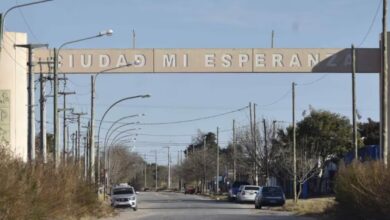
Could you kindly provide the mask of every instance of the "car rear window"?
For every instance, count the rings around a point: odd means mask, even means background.
[[[252,186],[249,186],[245,187],[245,190],[259,190],[259,187]]]
[[[131,188],[118,188],[113,190],[113,195],[128,194],[133,194],[133,189]]]
[[[276,187],[263,187],[262,192],[264,193],[262,194],[268,195],[266,194],[271,195],[282,195],[283,193],[281,189],[282,188]]]

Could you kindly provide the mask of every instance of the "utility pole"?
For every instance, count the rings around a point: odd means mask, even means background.
[[[42,72],[42,62],[39,61],[40,67],[40,95],[40,146],[40,158],[45,165],[47,162],[47,149],[46,120],[46,93],[45,89],[46,85],[46,78],[44,74]]]
[[[144,154],[145,165],[144,178],[144,189],[146,189],[147,185],[147,165],[146,154]]]
[[[177,163],[176,166],[178,171],[180,164],[180,150],[176,152],[178,153],[177,156]],[[181,186],[181,182],[180,184],[181,179],[180,172],[177,173],[179,173],[178,178],[178,188],[180,192]]]
[[[249,116],[250,123],[249,121],[250,128],[250,132],[252,141],[254,148],[253,152],[254,156],[253,168],[254,170],[254,179],[257,179],[256,178],[256,160],[257,156],[256,149],[254,142],[254,138],[253,123],[252,105],[252,104],[250,101],[249,106],[249,114],[250,118]],[[255,180],[255,184],[256,184],[256,180]]]
[[[88,170],[87,163],[87,154],[88,154],[87,150],[88,152],[87,148],[88,144],[87,142],[88,138],[87,139],[88,135],[84,137],[83,138],[84,142],[83,146],[84,144],[84,178],[86,181],[87,177],[87,168]]]
[[[77,94],[73,91],[74,92],[66,92],[65,90],[66,88],[66,84],[67,80],[65,77],[65,73],[64,75],[64,91],[57,94],[62,95],[63,95],[63,140],[62,161],[66,162],[66,148],[67,150],[66,141],[66,136],[67,124],[66,119],[67,121],[66,112],[68,110],[70,110],[66,108],[66,96],[68,95],[72,95]]]
[[[206,140],[207,136],[206,134],[203,138],[203,180],[202,193],[204,193],[206,188]]]
[[[94,118],[95,106],[94,102],[95,96],[95,79],[93,75],[91,77],[91,107],[90,111],[91,117],[90,123],[91,121],[90,134],[90,164],[89,166],[91,167],[90,172],[90,177],[91,181],[96,183],[97,184],[101,181],[97,178],[99,177],[100,167],[95,167],[95,153],[96,149],[95,150],[94,130]],[[99,159],[100,152],[96,152],[97,153]]]
[[[383,150],[383,159],[384,165],[387,169],[388,163],[388,83],[388,68],[387,39],[387,0],[383,0],[383,7],[382,30],[382,65],[383,65],[381,81],[381,143]]]
[[[69,148],[70,144],[69,138],[70,138],[69,126],[67,126],[66,135],[66,139],[67,149],[66,148],[67,155],[68,160],[70,156],[70,152]]]
[[[77,121],[78,127],[77,133],[76,150],[76,156],[75,154],[76,158],[75,157],[76,161],[79,161],[80,157],[80,145],[81,129],[81,124],[80,119],[82,115],[86,115],[86,113],[73,113],[75,112],[71,113],[77,117]]]
[[[237,171],[237,155],[236,142],[235,125],[235,121],[233,118],[233,141],[232,139],[233,145],[233,181],[236,181]]]
[[[259,185],[258,172],[258,164],[257,147],[257,129],[256,112],[256,105],[258,105],[254,103],[253,106],[253,123],[254,129],[253,127],[254,137],[254,145],[256,158],[255,156],[255,179],[256,185]]]
[[[157,150],[155,150],[155,188],[156,192],[158,188],[158,172],[157,157]]]
[[[54,138],[54,144],[53,155],[55,167],[58,167],[59,163],[59,127],[58,106],[58,76],[57,72],[58,66],[58,61],[57,52],[58,52],[56,48],[53,49],[54,55],[53,60],[54,64],[53,69],[53,116],[53,122],[54,130],[53,134]]]
[[[297,173],[296,154],[296,133],[295,114],[295,87],[296,85],[294,81],[292,84],[292,117],[293,135],[293,189],[294,201],[296,204],[298,200],[297,195]]]
[[[268,159],[268,151],[267,134],[267,130],[266,121],[267,120],[263,119],[264,133],[264,144],[265,156],[265,160],[266,176],[266,186],[268,186],[269,182],[269,176]]]
[[[166,146],[168,147],[164,147],[168,149],[168,189],[172,188],[171,187],[171,168],[170,159],[171,161],[170,156],[170,146]]]
[[[28,64],[27,62],[28,70],[28,124],[28,141],[27,145],[28,149],[28,161],[31,162],[35,160],[35,112],[34,107],[35,109],[34,99],[35,101],[34,94],[34,78],[33,67],[35,64],[33,61],[33,49],[45,47],[49,47],[48,46],[47,44],[16,44],[15,47],[19,47],[26,48],[28,51]]]
[[[271,39],[271,48],[274,48],[274,38],[275,34],[274,36],[274,30],[272,30]]]
[[[89,144],[90,139],[90,123],[89,121],[87,126],[84,126],[82,127],[87,129],[86,136],[82,139],[84,139],[84,175],[86,180],[90,181],[89,175],[90,169],[89,165],[89,161],[90,147],[89,149],[90,143]]]
[[[76,139],[76,133],[72,133],[71,137],[72,143],[72,155],[73,161],[75,164],[75,158],[76,152],[75,154]]]
[[[353,140],[352,141],[353,147],[355,150],[355,160],[358,160],[358,151],[357,134],[356,115],[356,91],[355,84],[356,64],[356,60],[355,49],[354,45],[351,46],[352,60],[352,116],[353,132],[352,130],[353,135],[352,136]]]
[[[67,142],[66,136],[66,132],[68,127],[67,124],[67,120],[70,119],[74,119],[72,118],[66,117],[66,111],[72,111],[75,109],[71,108],[60,108],[58,109],[59,113],[60,111],[64,112],[64,116],[63,121],[64,125],[63,126],[63,146],[61,159],[65,164],[66,162],[66,152],[67,148],[68,148],[66,144]],[[61,93],[62,92],[58,93],[61,94]]]
[[[217,141],[216,139],[217,145],[217,159],[216,164],[217,162],[216,173],[216,194],[220,193],[219,192],[219,127],[217,127]]]

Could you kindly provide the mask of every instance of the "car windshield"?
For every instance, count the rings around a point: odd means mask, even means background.
[[[113,190],[113,195],[128,194],[133,194],[133,189],[131,188],[118,188]]]
[[[278,187],[263,187],[262,191],[264,195],[280,196],[284,194],[283,193],[282,190]]]
[[[245,190],[257,190],[255,191],[259,190],[259,187],[251,186],[247,187],[245,187]]]

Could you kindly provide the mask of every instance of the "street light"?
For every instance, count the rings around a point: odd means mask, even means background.
[[[138,121],[136,122],[132,122],[126,123],[122,125],[115,128],[108,136],[108,138],[106,134],[106,138],[107,137],[105,140],[104,145],[105,146],[107,145],[109,140],[114,133],[118,130],[123,127],[130,126],[128,125],[140,124],[140,122]],[[115,140],[115,137],[114,138]]]
[[[104,145],[106,145],[107,142],[113,132],[111,133],[110,133],[112,128],[118,123],[123,120],[130,118],[142,116],[146,115],[144,114],[134,114],[136,115],[131,115],[123,117],[115,121],[110,127],[107,131],[105,137],[104,141]]]
[[[126,65],[122,65],[117,67],[106,69],[95,74],[95,76],[91,75],[91,128],[91,136],[90,134],[91,141],[90,139],[91,147],[91,153],[90,166],[95,168],[91,170],[91,180],[95,180],[94,176],[95,172],[98,172],[96,176],[100,179],[100,163],[99,144],[96,153],[97,151],[97,159],[98,163],[96,168],[95,165],[95,157],[94,152],[95,154],[94,126],[95,118],[94,119],[95,111],[95,95],[96,91],[95,88],[97,76],[102,73],[122,68],[127,67],[132,65],[132,63],[127,63]],[[108,36],[112,35],[112,30],[109,30],[106,32]],[[97,179],[96,182],[99,182],[99,179]]]
[[[39,1],[28,3],[16,5],[8,9],[4,14],[0,13],[0,49],[2,46],[2,42],[4,30],[4,22],[6,17],[9,12],[17,8],[19,8],[43,3],[52,1],[54,0],[41,0],[43,1]]]
[[[110,146],[110,149],[115,146],[122,144],[127,144],[131,142],[135,142],[136,141],[136,137],[134,137],[132,136],[137,136],[137,134],[131,134],[124,136],[119,139],[114,142],[116,143],[112,143],[114,144]],[[133,137],[133,138],[128,139],[130,138],[128,137]]]
[[[100,133],[102,122],[103,122],[105,117],[110,110],[116,105],[124,101],[137,98],[148,98],[151,96],[148,94],[144,95],[140,95],[123,98],[115,102],[106,110],[101,119],[100,122],[98,130],[98,140],[100,140]],[[98,162],[97,160],[98,166],[98,170],[99,182],[100,180],[100,162],[99,155],[98,158]],[[104,161],[108,161],[106,159],[106,150],[104,147]],[[99,149],[99,148],[100,143],[98,146],[98,155],[100,154]],[[104,194],[106,189],[104,187]],[[105,167],[106,169],[106,165],[105,163]]]
[[[111,36],[113,32],[111,29],[108,30],[100,32],[96,35],[91,36],[79,39],[66,42],[60,45],[59,49],[54,48],[54,58],[53,62],[54,62],[53,74],[54,86],[53,90],[54,94],[53,105],[54,127],[54,152],[53,150],[55,164],[58,165],[57,160],[59,145],[59,129],[58,104],[58,73],[57,75],[58,67],[58,60],[60,52],[60,51],[64,46],[92,39],[97,38],[104,36]]]
[[[111,147],[114,143],[116,143],[120,140],[124,138],[135,134],[125,135],[121,135],[132,131],[139,130],[142,128],[132,128],[130,129],[124,130],[118,133],[112,140],[110,144]],[[108,144],[108,139],[107,142]]]
[[[126,144],[133,142],[135,142],[133,141],[137,139],[131,138],[129,139],[123,139],[119,140],[114,143],[115,145]],[[137,134],[130,134],[132,135],[128,135],[131,136],[137,136]]]

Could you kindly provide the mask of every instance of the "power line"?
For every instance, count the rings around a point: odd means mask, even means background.
[[[152,134],[138,133],[139,136],[145,136],[160,137],[191,137],[197,134]]]
[[[168,122],[150,123],[141,123],[138,125],[160,125],[177,124],[186,123],[191,122],[203,120],[214,118],[222,116],[229,114],[230,114],[242,111],[248,108],[248,106],[245,106],[245,107],[231,111],[219,114],[212,115],[210,116],[201,117],[193,119],[177,121]]]
[[[283,94],[280,98],[273,102],[268,104],[262,105],[258,105],[258,107],[266,107],[276,104],[286,98],[291,92],[291,91],[289,88],[286,93]]]
[[[320,77],[317,79],[307,83],[298,83],[295,85],[302,86],[308,86],[316,83],[320,81],[329,75],[327,74],[328,73],[324,74]]]
[[[26,26],[30,33],[37,42],[39,42],[38,38],[36,36],[32,30],[32,29],[24,15],[24,14],[21,8],[18,8],[18,10],[21,16],[22,16],[22,20],[23,20]],[[17,6],[19,4],[18,0],[15,0]]]
[[[174,109],[193,110],[223,110],[230,109],[232,108],[224,107],[214,106],[209,107],[205,106],[201,106],[197,107],[193,106],[174,106],[154,105],[134,105],[120,104],[116,107],[121,108],[141,108],[160,109]],[[83,103],[69,102],[69,104],[85,106],[90,106],[90,103]],[[96,103],[95,106],[96,104],[98,108],[102,107],[106,107],[111,104],[103,103]],[[81,95],[86,95],[89,93],[81,93]],[[52,102],[48,102],[48,104],[52,104]]]
[[[379,11],[381,7],[382,0],[379,0],[378,2],[378,6],[376,10],[375,14],[369,27],[365,35],[360,43],[358,47],[361,47],[364,43],[369,35],[374,25],[376,19],[379,13]]]

